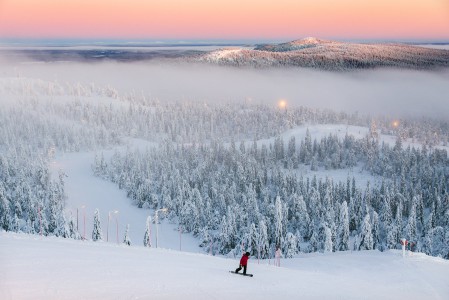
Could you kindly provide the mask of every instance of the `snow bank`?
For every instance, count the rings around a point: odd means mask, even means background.
[[[449,299],[447,280],[449,273],[449,261],[420,254],[402,258],[400,251],[379,252],[373,251],[302,255],[296,259],[282,260],[280,268],[250,258],[248,271],[254,274],[253,278],[234,275],[227,271],[237,267],[238,261],[200,254],[186,253],[163,249],[120,246],[104,243],[85,242],[66,239],[0,232],[0,299],[192,299],[375,299]]]

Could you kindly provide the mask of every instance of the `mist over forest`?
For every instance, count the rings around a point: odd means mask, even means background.
[[[133,93],[165,101],[182,100],[212,102],[238,102],[247,101],[276,105],[280,99],[286,100],[289,106],[306,106],[314,108],[328,108],[338,111],[357,112],[374,116],[383,115],[394,117],[433,117],[445,120],[449,118],[449,108],[447,95],[449,95],[449,73],[447,69],[428,71],[389,69],[363,70],[347,72],[330,72],[296,68],[252,69],[158,60],[125,63],[112,61],[88,63],[56,61],[52,62],[43,62],[24,57],[15,60],[0,58],[2,66],[1,76],[6,77],[29,77],[52,81],[110,86],[122,93]]]

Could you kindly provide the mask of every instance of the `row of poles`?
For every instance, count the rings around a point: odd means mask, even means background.
[[[111,216],[115,216],[116,226],[116,238],[118,244],[119,242],[119,237],[118,230],[119,226],[118,221],[118,217],[119,211],[117,210],[113,210],[108,212],[107,232],[106,239],[107,243],[109,240],[109,231]],[[168,208],[163,208],[155,211],[156,235],[156,249],[158,246],[158,213],[161,212],[166,212]],[[84,205],[80,207],[83,211],[83,240],[86,240],[86,215],[85,210],[86,206]],[[79,208],[77,208],[77,230],[79,233]],[[40,219],[41,226],[41,230],[40,234],[42,235],[42,223]],[[180,250],[181,248],[181,239],[180,241]],[[40,210],[39,212],[39,216],[41,217]],[[151,234],[150,233],[149,238],[150,239],[151,238]],[[151,244],[150,240],[148,244]],[[181,230],[180,233],[181,235]]]
[[[118,222],[118,218],[119,210],[113,210],[108,212],[107,233],[106,237],[106,241],[109,242],[109,229],[110,225],[111,215],[115,216],[116,226],[116,240],[119,245],[119,238],[118,229],[119,227]],[[167,212],[167,208],[157,209],[154,213],[156,228],[156,248],[158,248],[158,212]],[[86,240],[86,215],[85,210],[86,206],[83,205],[80,207],[83,211],[83,240]],[[281,255],[278,247],[275,253],[275,260],[274,262],[275,266],[280,266],[280,259]],[[180,226],[178,227],[179,235],[179,250],[182,251],[182,227]],[[41,214],[40,207],[38,207],[39,220],[40,224],[40,234],[42,237],[42,218]],[[77,230],[79,233],[79,208],[77,208]],[[151,248],[151,226],[149,229],[148,244]],[[210,246],[210,253],[212,256],[212,250],[213,244],[211,241]],[[260,263],[259,254],[258,256],[258,264]],[[244,249],[244,244],[242,241],[242,249]],[[151,216],[148,217],[151,218]]]

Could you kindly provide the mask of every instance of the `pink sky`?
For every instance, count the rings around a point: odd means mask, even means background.
[[[449,0],[225,0],[39,0],[0,0],[0,37],[7,38],[117,38],[134,39],[138,38],[163,39],[290,39],[312,36],[327,38],[366,39],[449,39]]]

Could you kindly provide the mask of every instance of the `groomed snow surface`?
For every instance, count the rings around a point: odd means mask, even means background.
[[[80,241],[51,237],[44,237],[5,232],[0,232],[0,299],[199,299],[449,299],[449,261],[416,253],[402,257],[401,251],[395,250],[382,253],[377,251],[343,252],[324,254],[305,254],[293,259],[281,260],[281,267],[276,267],[266,261],[257,262],[255,258],[250,258],[248,272],[255,274],[253,278],[232,274],[227,271],[237,268],[238,260],[157,248],[131,247],[102,242]]]
[[[416,253],[403,259],[401,251],[378,252],[374,251],[302,254],[293,259],[281,259],[281,267],[274,267],[272,260],[259,261],[251,257],[248,272],[254,274],[253,278],[236,275],[227,272],[237,267],[239,258],[216,257],[205,253],[197,246],[198,241],[189,234],[178,235],[177,224],[171,224],[166,218],[158,226],[159,248],[155,248],[156,224],[152,224],[152,248],[143,248],[143,241],[146,218],[150,215],[154,217],[154,210],[136,208],[117,185],[93,176],[91,168],[96,153],[82,153],[58,154],[51,167],[54,177],[61,169],[66,174],[67,212],[79,221],[79,233],[84,236],[84,213],[86,217],[85,234],[87,239],[91,239],[94,208],[100,210],[104,242],[83,241],[4,232],[0,232],[0,299],[224,299],[449,299],[449,261]],[[347,131],[354,135],[363,134],[363,128],[320,125],[308,127],[312,135],[332,133],[342,135]],[[345,179],[348,175],[348,170],[340,170],[333,173],[307,172],[306,176],[323,175]],[[305,135],[305,127],[284,133],[285,141],[294,134],[297,142]],[[125,225],[130,224],[131,247],[122,244]],[[131,149],[151,147],[149,143],[134,140],[130,142]],[[355,174],[358,180],[375,178],[360,173]],[[114,150],[103,151],[107,162]],[[111,214],[109,229],[107,225],[109,211]],[[182,237],[182,252],[179,250],[179,241]],[[119,242],[117,246],[117,220]],[[109,241],[105,240],[109,231]]]

